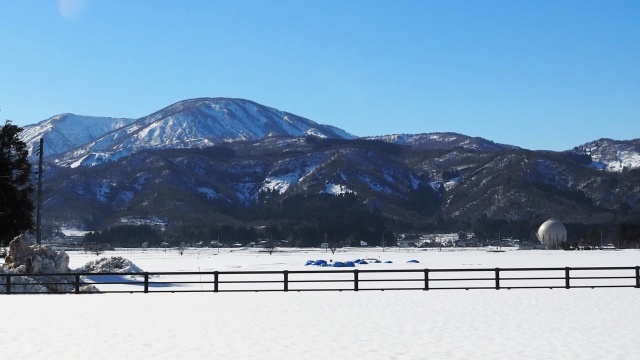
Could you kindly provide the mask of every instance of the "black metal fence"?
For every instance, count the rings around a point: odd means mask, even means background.
[[[87,285],[94,285],[100,293],[140,293],[217,292],[312,291],[355,291],[420,290],[523,289],[623,288],[627,287],[640,288],[640,266],[630,267],[574,267],[552,268],[478,268],[456,269],[365,269],[319,268],[311,270],[180,272],[104,273],[27,274],[0,274],[0,293],[8,294],[23,293],[83,293]]]

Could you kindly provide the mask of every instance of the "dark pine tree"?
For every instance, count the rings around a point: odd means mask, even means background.
[[[32,197],[34,191],[31,179],[31,166],[28,157],[27,145],[19,139],[19,135],[22,130],[19,126],[12,125],[8,119],[0,130],[0,241],[5,244],[19,234],[34,228],[33,212],[35,208]]]

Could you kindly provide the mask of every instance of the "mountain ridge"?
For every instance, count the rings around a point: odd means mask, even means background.
[[[228,142],[261,140],[267,137],[298,137],[311,136],[353,139],[358,137],[334,126],[318,124],[308,119],[245,99],[220,97],[214,98],[201,97],[179,101],[138,119],[89,116],[70,114],[59,114],[33,125],[26,125],[21,136],[33,154],[41,137],[45,140],[45,156],[60,166],[93,166],[117,159],[142,149],[204,147]],[[415,134],[396,134],[362,137],[361,139],[378,140],[423,149],[450,149],[457,147],[481,151],[500,151],[522,149],[514,145],[496,143],[488,139],[450,132],[434,132]],[[592,166],[607,171],[619,171],[640,167],[640,139],[616,140],[603,138],[576,146],[566,152],[591,156],[593,160]]]
[[[51,224],[71,224],[88,229],[101,229],[132,219],[156,219],[175,224],[206,223],[211,221],[232,226],[243,224],[265,225],[310,224],[314,227],[357,222],[363,231],[374,222],[396,229],[477,229],[491,235],[484,226],[519,226],[520,236],[529,236],[523,230],[549,217],[582,224],[612,223],[640,216],[639,141],[596,140],[562,152],[529,150],[480,138],[449,132],[417,134],[403,134],[358,138],[338,129],[243,99],[199,98],[178,102],[139,119],[92,118],[66,114],[48,119],[26,132],[32,148],[40,133],[45,139],[45,169],[44,214]]]

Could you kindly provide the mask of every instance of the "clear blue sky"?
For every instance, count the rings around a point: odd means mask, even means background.
[[[467,1],[283,0],[0,0],[0,117],[21,125],[33,124],[60,113],[138,118],[183,99],[198,97],[239,97],[335,126],[359,136],[450,131],[534,149],[564,150],[601,137],[620,139],[640,138],[640,1],[604,0]]]

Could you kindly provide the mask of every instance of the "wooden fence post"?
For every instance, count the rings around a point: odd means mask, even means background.
[[[636,266],[635,268],[636,284],[635,288],[640,288],[640,266]]]
[[[570,267],[565,267],[565,287],[566,289],[570,289]]]
[[[429,284],[429,269],[424,269],[424,290],[427,291],[428,291],[430,287]]]
[[[144,293],[148,293],[149,285],[149,274],[150,273],[146,272],[144,274]]]
[[[498,290],[500,289],[500,268],[495,268],[495,289]]]
[[[80,290],[80,276],[81,275],[77,274],[75,276],[75,294],[79,294]]]
[[[217,271],[215,271],[213,275],[214,275],[214,291],[216,294],[219,290],[219,272]]]
[[[287,270],[285,270],[283,271],[284,283],[284,291],[287,292],[288,292],[288,275],[289,275]]]
[[[359,290],[358,275],[359,271],[360,270],[356,269],[354,271],[354,291],[358,291]]]
[[[6,294],[10,294],[11,292],[11,275],[7,274],[5,276],[5,280]]]

